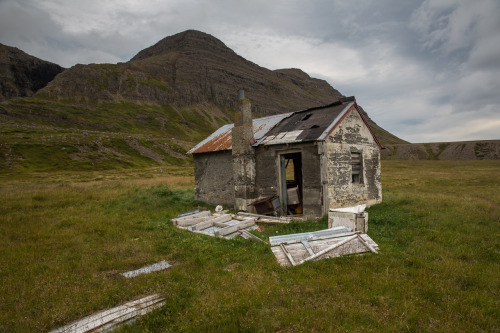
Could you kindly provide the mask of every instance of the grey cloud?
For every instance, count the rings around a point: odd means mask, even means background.
[[[67,67],[79,63],[127,61],[138,52],[165,37],[189,29],[197,29],[214,35],[244,57],[268,68],[297,67],[306,70],[311,76],[323,78],[346,95],[354,95],[379,125],[404,138],[417,141],[442,140],[460,140],[484,133],[484,139],[494,139],[495,129],[479,127],[464,129],[464,122],[489,119],[493,125],[500,120],[500,99],[497,92],[500,82],[500,3],[496,0],[461,1],[457,0],[389,0],[369,1],[313,0],[306,3],[296,0],[263,0],[245,1],[215,0],[208,2],[199,0],[129,1],[89,0],[84,3],[65,0],[49,0],[42,2],[31,0],[1,0],[0,5],[0,42],[20,48],[28,53]]]

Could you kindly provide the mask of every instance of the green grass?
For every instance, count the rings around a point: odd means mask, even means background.
[[[167,92],[169,88],[168,88],[167,84],[160,80],[155,78],[154,78],[151,77],[146,80],[141,81],[140,84],[143,85],[151,85],[155,86],[161,90],[165,92]]]
[[[0,175],[0,325],[0,332],[19,332],[48,331],[95,312],[153,293],[159,293],[166,298],[166,305],[119,331],[125,332],[232,331],[428,331],[451,332],[500,330],[500,190],[500,161],[383,161],[382,169],[384,202],[369,209],[369,235],[380,245],[380,254],[328,259],[288,268],[280,267],[267,245],[242,239],[223,240],[176,229],[167,221],[179,213],[206,205],[194,201],[192,169],[170,167],[159,174],[158,168],[78,172],[49,172],[18,175]],[[295,223],[284,226],[263,226],[264,232],[255,234],[264,239],[273,235],[326,228],[326,218],[317,222]],[[175,266],[168,270],[131,279],[120,278],[117,273],[135,269],[164,259]],[[234,263],[240,264],[230,272],[223,269]]]
[[[218,109],[215,105],[189,108],[177,108],[171,105],[150,105],[127,102],[117,103],[77,103],[73,101],[55,101],[39,97],[10,100],[2,105],[4,113],[0,113],[0,173],[17,173],[55,171],[111,170],[121,168],[141,168],[159,165],[192,166],[192,157],[186,151],[215,131],[223,120],[218,118],[219,123],[207,115],[206,108]],[[162,162],[129,145],[131,141],[138,142],[140,146],[151,149],[161,156]],[[156,147],[159,145],[168,145],[177,155]],[[223,115],[228,110],[220,110]]]
[[[105,170],[133,168],[143,168],[152,166],[181,166],[192,167],[192,160],[190,155],[186,155],[182,148],[162,138],[146,138],[139,136],[108,135],[104,134],[89,136],[72,133],[68,135],[53,132],[53,135],[33,135],[19,138],[3,136],[5,140],[0,149],[0,174],[24,173],[35,172],[60,171]],[[126,142],[134,140],[142,147],[150,149],[163,158],[161,163],[150,158],[134,148]],[[159,148],[151,148],[164,143],[169,144],[178,155],[173,156]],[[50,139],[42,139],[47,136]]]
[[[8,119],[22,125],[32,125],[56,127],[60,130],[80,130],[160,135],[171,137],[183,138],[196,143],[210,134],[217,129],[204,117],[200,117],[196,108],[179,110],[170,105],[162,105],[138,104],[130,102],[112,103],[77,103],[73,101],[53,101],[49,99],[38,97],[11,100],[3,106],[8,109],[9,115]],[[160,84],[150,80],[143,84]]]

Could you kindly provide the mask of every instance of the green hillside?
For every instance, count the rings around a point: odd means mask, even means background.
[[[180,107],[139,104],[129,102],[81,104],[70,102],[53,101],[41,98],[13,99],[0,105],[0,173],[35,171],[78,170],[99,170],[121,168],[133,168],[192,165],[191,157],[185,153],[195,144],[207,136],[220,126],[231,121],[232,109],[223,110],[210,103],[196,105],[192,107]]]
[[[100,170],[176,166],[192,166],[192,157],[185,153],[197,143],[205,138],[222,125],[232,123],[235,110],[231,107],[221,107],[209,102],[184,107],[130,102],[95,102],[53,99],[42,94],[34,97],[13,99],[0,104],[0,173],[13,173],[39,171],[80,170]],[[377,126],[372,126],[373,130],[383,145],[397,142],[398,138]]]

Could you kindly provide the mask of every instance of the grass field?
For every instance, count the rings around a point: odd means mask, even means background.
[[[347,257],[311,262],[292,268],[280,267],[267,245],[242,239],[224,240],[195,234],[174,228],[168,220],[180,213],[204,205],[193,200],[193,170],[173,167],[160,173],[157,169],[106,171],[31,173],[20,175],[0,175],[0,332],[45,332],[101,310],[153,293],[160,293],[166,298],[166,305],[132,324],[121,328],[120,332],[207,331],[402,331],[423,332],[500,331],[500,161],[382,161],[384,203],[369,209],[369,235],[380,245],[380,254]],[[327,228],[324,219],[318,222],[296,223],[285,226],[265,226],[259,237]],[[163,260],[175,265],[168,270],[131,279],[122,278],[117,274]],[[226,266],[239,263],[233,271],[225,271]]]

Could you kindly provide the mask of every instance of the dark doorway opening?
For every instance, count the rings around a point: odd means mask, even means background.
[[[285,211],[285,215],[291,215],[302,214],[303,210],[303,200],[302,191],[303,187],[302,180],[302,163],[301,152],[296,153],[290,153],[281,155],[281,204]]]

